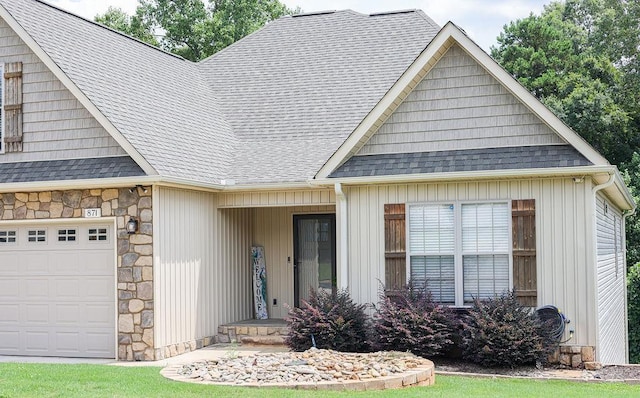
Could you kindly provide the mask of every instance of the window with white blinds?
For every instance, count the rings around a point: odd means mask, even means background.
[[[458,203],[415,205],[409,206],[408,224],[409,242],[408,246],[410,265],[409,276],[412,282],[418,286],[425,286],[432,294],[436,301],[446,304],[460,305],[469,304],[475,298],[488,298],[510,289],[510,214],[509,203],[501,203]]]

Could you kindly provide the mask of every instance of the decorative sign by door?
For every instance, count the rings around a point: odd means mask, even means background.
[[[260,246],[252,246],[252,262],[253,288],[256,319],[268,319],[267,306],[267,296],[266,273],[266,266],[264,254],[264,248]]]

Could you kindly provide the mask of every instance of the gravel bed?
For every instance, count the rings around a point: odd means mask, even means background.
[[[232,352],[226,358],[197,362],[185,365],[177,372],[184,377],[204,381],[234,384],[268,384],[285,383],[289,384],[346,381],[353,380],[368,380],[401,373],[429,363],[429,361],[409,353],[395,352],[380,352],[363,354],[338,352],[313,348],[304,352],[265,353],[244,357],[234,357]]]

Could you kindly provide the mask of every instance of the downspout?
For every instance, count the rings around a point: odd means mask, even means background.
[[[600,314],[598,310],[598,303],[599,299],[598,294],[598,280],[597,274],[598,262],[597,243],[598,245],[597,236],[597,195],[598,191],[609,187],[615,183],[615,176],[613,172],[609,172],[609,179],[604,183],[594,186],[592,189],[593,196],[592,197],[593,224],[592,239],[593,244],[592,253],[594,261],[593,266],[594,284],[593,286],[595,299],[593,303],[596,315],[595,324],[595,354],[599,357],[600,340],[599,319]]]
[[[348,252],[347,248],[348,244],[348,233],[347,210],[347,198],[344,192],[343,192],[341,183],[336,183],[334,186],[338,208],[339,220],[338,224],[339,232],[339,263],[340,267],[339,278],[339,289],[348,289],[348,279],[349,275],[348,270]]]

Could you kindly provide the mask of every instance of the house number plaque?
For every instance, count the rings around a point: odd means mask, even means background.
[[[87,218],[100,218],[101,216],[101,209],[99,208],[87,208],[89,209],[84,209],[84,217]]]

